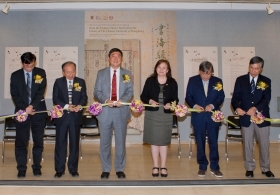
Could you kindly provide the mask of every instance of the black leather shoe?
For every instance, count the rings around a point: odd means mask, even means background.
[[[167,169],[165,168],[159,168],[162,170],[160,171],[165,170],[166,172],[166,174],[161,173],[161,177],[167,177],[168,176],[167,171]]]
[[[109,172],[102,172],[101,177],[101,179],[108,179],[110,174]]]
[[[124,179],[126,176],[124,172],[116,172],[116,176],[117,175],[119,179]]]
[[[275,177],[273,173],[270,171],[266,171],[268,172],[263,172],[261,173],[267,176],[265,177],[274,178]]]
[[[26,171],[21,170],[19,171],[18,172],[17,177],[21,179],[24,178],[25,178],[26,174]]]
[[[254,175],[253,171],[246,171],[246,172],[245,176],[250,178],[253,177],[254,177]]]
[[[159,168],[157,167],[153,167],[152,171],[154,170],[157,170],[157,173],[154,173],[152,172],[152,176],[154,177],[158,177],[159,175]]]
[[[79,177],[79,173],[77,172],[71,172],[70,175],[71,173],[72,177]]]
[[[58,172],[53,176],[56,178],[61,178],[62,176],[63,174],[64,176],[64,172]]]
[[[41,170],[39,169],[34,169],[33,172],[34,176],[41,176],[42,174]]]

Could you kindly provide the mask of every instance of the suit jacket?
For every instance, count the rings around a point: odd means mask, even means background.
[[[152,99],[158,102],[159,101],[158,97],[160,92],[160,89],[158,81],[156,77],[148,77],[146,81],[141,95],[140,97],[144,104],[149,104],[149,100]],[[178,86],[176,81],[172,78],[167,78],[166,84],[164,86],[163,91],[164,105],[173,101],[179,102],[178,95]],[[146,107],[145,110],[155,111],[159,110],[159,107]],[[172,111],[164,109],[164,112],[167,113],[172,113]]]
[[[108,67],[98,71],[97,77],[94,89],[94,97],[97,101],[101,103],[105,103],[106,100],[110,99],[111,87],[111,82],[110,67]],[[132,100],[133,96],[133,85],[132,76],[131,72],[121,67],[120,68],[119,89],[118,91],[119,95],[119,99],[123,102],[129,102]],[[130,119],[131,115],[129,106],[123,106],[119,109],[121,109],[121,118],[125,120],[126,120]],[[102,111],[100,115],[97,116],[98,120],[102,122],[106,121],[109,114],[108,110],[110,109],[106,106],[104,106]],[[127,75],[131,78],[129,82],[123,82],[123,78],[122,75],[125,75],[123,74]]]
[[[250,76],[251,75],[247,74],[242,76],[241,76],[236,79],[234,90],[231,102],[231,104],[234,110],[238,108],[240,108],[246,112],[252,107],[256,107],[258,111],[262,113],[266,118],[270,118],[269,109],[269,103],[271,99],[271,80],[263,75],[259,75],[257,81],[253,97],[251,94]],[[248,115],[243,115],[245,116],[240,116],[240,125],[245,127],[249,127],[251,123],[250,120],[250,116]],[[261,89],[257,89],[259,82],[263,82],[267,84],[269,86],[263,90]],[[266,121],[261,124],[257,125],[260,127],[263,127],[271,125],[269,124],[271,123]]]
[[[211,76],[210,80],[209,78],[207,98],[205,94],[202,80],[199,74],[190,78],[188,84],[186,92],[186,96],[185,100],[188,105],[192,108],[196,104],[203,107],[204,109],[207,105],[211,104],[214,106],[214,110],[219,110],[222,103],[223,103],[225,96],[223,89],[219,91],[213,88],[218,84],[216,83],[221,83],[222,85],[222,81],[219,77]],[[191,122],[193,126],[201,126],[205,116],[209,125],[216,127],[221,125],[221,123],[217,123],[212,120],[211,117],[212,113],[210,112],[202,112],[200,113],[192,112]]]
[[[11,77],[10,88],[10,93],[12,97],[12,99],[15,105],[15,113],[19,110],[25,110],[29,105],[27,88],[25,79],[24,70],[20,69],[12,73]],[[42,111],[46,110],[46,106],[44,96],[46,88],[46,75],[45,70],[35,67],[32,71],[32,74],[33,78],[31,78],[31,101],[30,105],[32,105],[36,112],[37,111]],[[48,113],[42,113],[40,114],[36,114],[32,117],[37,119],[46,118],[47,114]],[[40,83],[35,83],[35,76],[37,75],[41,76],[42,80]]]
[[[56,80],[53,87],[53,104],[55,105],[59,105],[63,108],[66,104],[69,104],[68,89],[67,81],[66,77],[62,77],[57,79]],[[87,97],[85,81],[83,79],[76,77],[74,77],[73,83],[72,100],[72,104],[74,105],[78,105],[85,106],[87,102],[88,97]],[[82,121],[82,112],[84,110],[80,110],[82,111],[76,112],[69,113],[74,115],[76,120],[75,121],[77,125],[80,125]],[[58,125],[60,125],[63,121],[65,114],[68,114],[66,110],[65,109],[64,114],[61,118],[54,119],[54,123]],[[81,88],[79,92],[79,90],[75,90],[75,86],[74,88],[75,83],[78,83]]]

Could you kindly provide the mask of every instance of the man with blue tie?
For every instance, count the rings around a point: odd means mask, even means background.
[[[126,144],[127,122],[131,118],[130,108],[127,106],[122,106],[121,102],[127,102],[131,101],[133,94],[133,83],[132,79],[131,72],[121,67],[120,67],[122,62],[123,54],[121,50],[117,48],[114,48],[109,51],[109,61],[110,67],[108,67],[98,71],[96,82],[94,90],[94,98],[101,103],[107,103],[108,106],[103,107],[101,114],[97,116],[99,122],[100,134],[100,156],[102,164],[102,170],[101,179],[108,179],[110,174],[111,168],[111,146],[113,131],[114,129],[115,143],[115,168],[116,174],[119,179],[124,179],[126,176],[124,172],[125,167],[126,163]]]
[[[222,123],[216,123],[211,119],[212,111],[219,109],[224,100],[225,96],[222,85],[222,79],[213,76],[214,70],[212,63],[208,61],[205,61],[200,64],[199,69],[199,75],[194,76],[190,78],[188,83],[185,100],[188,105],[192,108],[198,109],[202,112],[193,112],[191,115],[191,122],[195,136],[196,141],[197,145],[197,161],[199,165],[199,169],[198,174],[199,177],[205,177],[206,172],[208,164],[209,163],[206,156],[205,151],[205,147],[206,135],[208,135],[209,148],[210,152],[209,158],[210,158],[210,170],[213,175],[217,177],[224,177],[220,170],[219,164],[218,143],[219,127]]]
[[[26,52],[21,55],[22,68],[12,73],[11,78],[10,87],[10,91],[13,101],[15,105],[15,112],[17,112],[24,109],[28,116],[27,120],[23,122],[16,122],[16,132],[15,149],[15,153],[17,164],[18,173],[17,178],[23,178],[26,176],[27,164],[27,151],[30,135],[30,129],[31,129],[33,141],[34,142],[32,152],[33,159],[33,163],[32,167],[34,176],[40,176],[42,175],[40,162],[41,163],[43,148],[43,137],[45,124],[47,113],[35,114],[34,115],[34,111],[46,111],[46,106],[44,96],[46,88],[46,75],[45,70],[36,67],[36,56],[30,52]]]
[[[246,170],[245,177],[253,177],[254,175],[253,171],[255,170],[255,162],[253,159],[254,137],[256,136],[260,149],[260,166],[263,174],[270,178],[275,176],[270,170],[269,146],[270,122],[264,121],[263,123],[259,124],[252,123],[250,120],[251,116],[254,116],[257,112],[261,112],[266,118],[270,118],[269,111],[269,103],[271,99],[271,80],[261,74],[264,64],[264,60],[256,55],[250,60],[249,65],[249,73],[241,76],[236,79],[234,90],[231,102],[231,104],[236,114],[240,115],[240,123],[242,130],[242,136],[243,140],[245,161],[244,165]]]

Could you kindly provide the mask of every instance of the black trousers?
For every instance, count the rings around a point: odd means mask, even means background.
[[[75,118],[73,113],[65,113],[63,117],[64,117],[64,120],[62,124],[58,125],[56,125],[56,132],[55,153],[55,171],[61,173],[65,171],[65,167],[67,152],[67,140],[68,142],[67,136],[69,132],[69,152],[68,165],[68,169],[70,173],[79,171],[78,170],[79,151],[80,129],[80,125],[76,125]]]
[[[35,169],[41,169],[41,165],[40,165],[42,157],[43,147],[43,139],[44,129],[46,121],[46,118],[41,118],[41,119],[36,116],[32,116],[30,114],[25,122],[16,122],[16,130],[15,151],[15,155],[17,163],[17,167],[18,171],[23,170],[23,171],[27,169],[27,161],[28,145],[30,137],[30,130],[31,128],[32,137],[34,144],[32,149],[33,163],[32,168]]]

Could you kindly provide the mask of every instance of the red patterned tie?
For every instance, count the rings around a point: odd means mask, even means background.
[[[112,87],[111,100],[113,101],[117,101],[117,90],[116,75],[116,70],[114,70],[114,72],[112,80]]]

